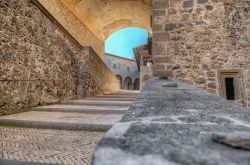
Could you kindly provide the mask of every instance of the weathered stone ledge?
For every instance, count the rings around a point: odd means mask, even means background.
[[[179,164],[192,165],[199,164],[206,165],[210,164],[235,165],[248,165],[250,162],[250,151],[232,147],[216,141],[216,133],[220,137],[234,134],[237,136],[228,136],[229,142],[232,138],[249,139],[250,137],[242,137],[237,135],[249,136],[250,128],[250,111],[241,107],[234,103],[212,94],[207,93],[187,84],[174,80],[160,80],[157,78],[153,78],[141,93],[137,100],[132,106],[122,120],[111,128],[106,134],[97,147],[92,164],[95,165],[156,165],[166,165]],[[162,87],[169,83],[177,82],[177,87]]]

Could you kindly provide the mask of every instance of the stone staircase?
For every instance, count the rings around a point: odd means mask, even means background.
[[[22,127],[43,128],[54,129],[77,130],[100,131],[105,131],[107,130],[118,121],[119,121],[124,113],[129,107],[133,101],[136,97],[137,93],[135,92],[130,92],[120,91],[120,92],[108,95],[100,96],[95,97],[81,100],[73,100],[63,101],[61,104],[44,106],[33,108],[32,111],[12,115],[4,116],[0,117],[0,125],[17,126]]]
[[[0,146],[5,154],[0,155],[0,160],[11,161],[31,162],[63,164],[71,164],[75,161],[73,164],[89,164],[95,147],[98,142],[106,131],[122,118],[123,114],[127,111],[137,96],[139,92],[127,91],[119,91],[118,93],[79,100],[70,100],[61,102],[60,104],[43,106],[37,107],[28,112],[0,117],[0,127],[1,131],[0,140]],[[22,146],[25,140],[27,143],[26,147],[17,149],[12,146]],[[50,146],[53,141],[53,149],[58,148],[58,150],[52,151]],[[57,138],[52,138],[47,136],[52,134]],[[27,146],[31,148],[25,153]],[[82,151],[76,146],[82,146]],[[16,137],[13,132],[18,132]],[[19,156],[14,157],[17,152]],[[17,141],[18,137],[23,137]],[[67,159],[63,156],[63,155],[67,155]],[[43,138],[40,141],[38,137]],[[61,160],[57,158],[61,156]],[[40,154],[39,149],[42,149]],[[61,141],[67,141],[64,143]],[[84,153],[86,153],[84,158]]]

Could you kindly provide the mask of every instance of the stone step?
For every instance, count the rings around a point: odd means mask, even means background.
[[[96,105],[105,106],[129,106],[134,102],[132,101],[107,101],[103,100],[105,101],[99,100],[88,100],[84,99],[86,100],[73,100],[63,101],[62,104],[67,105],[93,105],[98,106]]]
[[[96,100],[99,101],[97,100],[104,101],[106,100],[107,101],[134,101],[135,99],[136,98],[124,97],[117,97],[119,98],[113,97],[114,98],[110,97],[104,97],[106,96],[102,97],[98,97],[88,98],[90,100]]]
[[[36,128],[53,129],[76,130],[99,131],[106,131],[122,118],[122,114],[99,114],[77,113],[54,112],[33,111],[29,111],[31,112],[26,112],[18,114],[3,116],[0,117],[0,125],[10,126],[25,127]]]
[[[108,114],[122,114],[126,112],[129,108],[129,106],[125,107],[127,106],[97,106],[79,105],[49,105],[47,106],[42,106],[36,107],[31,110],[35,111],[39,111],[56,112],[63,112],[80,113],[92,113],[97,114],[95,113]]]
[[[133,96],[123,95],[118,95],[112,94],[114,95],[106,95],[96,96],[96,98],[127,98],[136,99],[137,96]]]
[[[114,95],[127,96],[135,96],[135,97],[139,95],[136,93],[113,93],[108,95]]]
[[[114,93],[111,94],[138,94],[141,92],[137,90],[121,90],[119,91],[118,91]]]

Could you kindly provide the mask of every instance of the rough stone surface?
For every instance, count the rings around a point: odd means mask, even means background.
[[[102,137],[104,133],[102,132],[71,131],[59,130],[38,129],[30,128],[4,127],[2,125],[0,128],[1,133],[0,134],[0,165],[49,165],[53,164],[72,165],[89,165],[91,161],[92,155],[97,144]]]
[[[167,80],[159,80],[159,78],[152,78],[134,103],[130,108],[127,114],[123,117],[121,121],[112,127],[106,134],[99,144],[96,150],[92,165],[132,165],[140,165],[138,164],[150,165],[154,164],[161,165],[169,164],[178,165],[182,164],[189,165],[210,165],[214,164],[227,165],[249,165],[250,161],[250,151],[235,149],[213,141],[213,133],[229,133],[236,132],[240,134],[244,134],[250,131],[250,114],[249,110],[245,109],[234,103],[226,100],[213,94],[207,93],[187,84],[177,81],[177,87],[173,88],[165,88],[161,85],[167,82],[176,82],[176,80],[169,79]]]
[[[220,143],[227,145],[234,148],[241,149],[250,150],[250,134],[248,133],[221,133],[216,133],[214,134],[213,135],[213,140]]]
[[[34,106],[58,102],[62,100],[95,95],[95,94],[108,93],[119,89],[119,84],[118,80],[98,56],[91,48],[78,46],[42,13],[31,1],[27,0],[17,1],[19,0],[11,0],[9,1],[0,1],[0,80],[0,115],[4,115],[27,110]]]
[[[170,0],[166,1],[158,0],[153,0],[153,7],[153,49],[154,75],[159,76],[164,75],[171,76],[189,83],[213,93],[219,94],[220,83],[217,76],[220,69],[239,69],[240,73],[239,78],[240,88],[242,88],[242,98],[241,103],[246,106],[250,106],[249,92],[250,88],[249,79],[249,69],[250,57],[249,53],[250,47],[250,9],[250,0],[175,0]],[[163,10],[166,10],[165,15],[156,14]],[[165,61],[158,59],[169,59]],[[178,68],[173,66],[178,65]]]

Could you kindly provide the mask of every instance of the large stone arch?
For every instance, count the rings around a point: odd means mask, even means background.
[[[151,11],[151,0],[135,0],[131,1],[117,0],[61,0],[79,19],[83,24],[89,28],[96,37],[103,41],[114,32],[120,29],[128,27],[138,27],[146,29],[151,31],[150,23]]]

